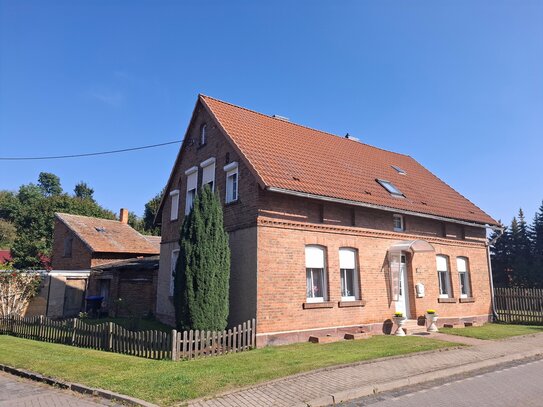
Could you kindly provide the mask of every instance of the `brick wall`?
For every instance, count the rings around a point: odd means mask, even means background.
[[[416,235],[389,232],[385,233],[368,229],[322,225],[306,225],[300,223],[261,218],[258,227],[257,328],[258,335],[266,337],[266,341],[259,344],[285,340],[285,332],[351,326],[376,323],[381,324],[391,317],[395,310],[395,304],[391,297],[387,259],[388,248],[395,242],[420,238]],[[425,238],[436,248],[436,253],[418,253],[408,257],[408,286],[412,316],[422,316],[428,308],[436,309],[442,318],[452,318],[475,316],[487,316],[490,312],[490,290],[486,248],[483,243],[439,238]],[[317,244],[326,248],[328,295],[332,308],[304,309],[306,292],[305,247],[309,244]],[[339,250],[340,246],[358,249],[359,272],[361,291],[361,299],[365,301],[365,306],[341,308],[337,305],[341,301],[339,263]],[[438,284],[435,254],[445,254],[450,257],[451,283],[455,303],[438,303]],[[474,302],[459,303],[459,285],[455,258],[462,255],[469,259]],[[415,283],[424,283],[426,290],[424,298],[415,298]],[[296,335],[297,341],[302,337]]]
[[[70,229],[61,221],[57,218],[55,218],[53,238],[52,263],[52,268],[55,270],[88,270],[91,266],[91,251],[80,239],[76,237]],[[64,257],[64,243],[66,238],[72,238],[72,255],[68,257]]]

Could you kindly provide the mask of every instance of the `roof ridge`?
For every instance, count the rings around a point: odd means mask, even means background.
[[[282,120],[283,123],[303,128],[323,134],[327,136],[331,136],[340,140],[355,142],[361,145],[367,146],[367,147],[407,157],[411,157],[410,155],[389,150],[366,143],[348,138],[335,134],[301,124],[293,122],[289,120],[288,121]],[[229,102],[210,96],[199,93],[198,96],[201,97],[211,99],[224,104],[263,116],[269,119],[274,119],[274,117],[258,111],[251,109]],[[275,120],[281,120],[280,118]]]
[[[123,223],[116,219],[112,219],[104,218],[96,216],[91,216],[83,215],[73,214],[62,212],[55,212],[55,215],[64,215],[80,217],[85,218],[93,219],[97,219],[106,221],[110,221],[120,223]]]

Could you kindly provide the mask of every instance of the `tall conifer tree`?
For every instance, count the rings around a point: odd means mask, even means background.
[[[222,207],[217,193],[213,193],[206,185],[195,198],[191,212],[185,218],[181,231],[179,258],[176,267],[174,296],[177,326],[181,329],[222,330],[226,327],[229,309],[230,250],[228,243],[228,235],[224,229]]]

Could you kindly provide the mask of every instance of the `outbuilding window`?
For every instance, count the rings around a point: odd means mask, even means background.
[[[325,267],[325,255],[324,248],[319,246],[310,245],[305,247],[306,265],[306,280],[307,302],[322,302],[327,300],[327,287]]]
[[[449,267],[448,256],[438,255],[436,258],[437,270],[438,274],[439,294],[439,298],[449,298],[451,295],[451,293]]]
[[[357,252],[355,249],[347,248],[340,248],[339,253],[340,274],[341,288],[341,301],[353,301],[359,299],[358,277],[357,258]]]
[[[73,238],[72,236],[68,236],[64,238],[64,244],[63,257],[72,257],[72,250],[73,242]]]

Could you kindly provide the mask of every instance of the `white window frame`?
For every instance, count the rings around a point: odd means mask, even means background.
[[[471,296],[471,286],[470,277],[469,264],[469,260],[466,256],[457,257],[457,268],[459,279],[459,286],[460,298],[467,298]],[[465,278],[465,284],[463,285],[461,275],[464,274]],[[463,286],[465,288],[465,294],[461,291]]]
[[[200,130],[200,138],[199,143],[201,147],[207,143],[207,124],[204,123],[201,127]]]
[[[196,193],[198,181],[198,167],[194,166],[185,171],[185,175],[187,176],[187,184],[185,208],[185,215],[188,215],[191,211],[194,200]]]
[[[169,296],[172,297],[174,296],[174,290],[176,269],[176,265],[180,250],[179,249],[175,249],[171,251],[170,262],[170,279],[169,292]]]
[[[202,188],[207,184],[211,184],[211,190],[214,191],[215,181],[215,164],[216,160],[215,157],[211,157],[200,164],[200,166],[203,170],[202,171]]]
[[[179,215],[179,196],[180,194],[178,189],[175,189],[170,192],[171,201],[170,220],[173,221],[177,220]]]
[[[224,170],[226,173],[226,184],[225,203],[229,203],[237,201],[239,198],[239,179],[238,162],[235,161],[224,166]],[[234,174],[235,176],[235,183],[234,180]]]
[[[344,287],[340,286],[341,294],[341,301],[355,301],[360,299],[359,282],[358,253],[356,249],[345,247],[339,249],[340,280],[340,285],[341,285],[342,281],[347,279],[347,271],[352,271],[353,287],[353,295],[344,296],[343,288]]]
[[[439,298],[451,298],[451,294],[452,294],[451,290],[450,269],[449,260],[448,256],[442,255],[436,255],[436,265],[438,277]],[[443,272],[445,276],[445,287],[443,287],[442,282],[442,276]],[[445,267],[441,267],[439,259],[443,259]]]
[[[315,245],[307,245],[305,248],[306,272],[306,303],[315,303],[324,302],[328,299],[327,295],[328,291],[327,277],[326,256],[325,248],[323,246]],[[320,272],[322,281],[322,296],[318,297],[314,296],[309,296],[310,292],[307,288],[308,274],[310,274],[311,281],[311,285],[313,288],[314,272]]]
[[[401,232],[405,231],[404,216],[399,214],[394,214],[393,217],[393,230],[397,232]],[[402,225],[398,228],[396,225],[396,220],[399,219],[400,221],[400,225]]]

